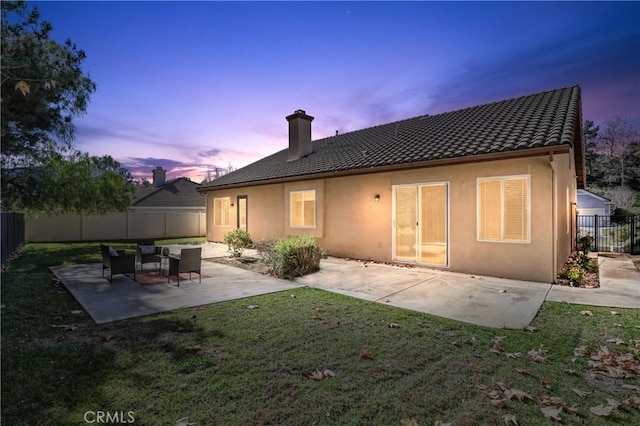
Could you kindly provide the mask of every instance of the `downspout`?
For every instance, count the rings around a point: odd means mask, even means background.
[[[549,160],[551,171],[552,208],[551,211],[552,219],[551,217],[552,231],[552,248],[551,252],[552,258],[552,277],[551,282],[555,284],[558,271],[557,270],[557,233],[557,214],[556,210],[557,208],[556,191],[557,189],[555,164],[554,162],[553,151],[549,151]]]

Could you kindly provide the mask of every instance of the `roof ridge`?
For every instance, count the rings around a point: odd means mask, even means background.
[[[385,126],[396,125],[400,123],[418,119],[422,119],[427,117],[431,118],[471,110],[477,108],[482,108],[490,106],[509,102],[513,102],[521,99],[542,96],[547,94],[576,88],[580,89],[579,85],[566,86],[561,88],[547,90],[542,92],[537,92],[506,99],[498,100],[486,103],[482,103],[462,108],[435,114],[423,114],[398,120],[386,123],[379,124],[350,131],[336,135],[327,136],[319,139],[312,140],[314,143],[319,141],[330,140],[334,138],[351,134],[357,132],[379,128]]]

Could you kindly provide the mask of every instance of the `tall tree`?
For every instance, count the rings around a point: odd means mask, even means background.
[[[598,153],[604,156],[606,165],[610,173],[608,173],[610,186],[619,186],[623,187],[627,184],[626,179],[630,165],[629,160],[630,147],[633,142],[637,141],[638,134],[627,121],[619,117],[615,117],[606,123],[605,129],[598,137]]]
[[[585,153],[585,163],[587,184],[592,187],[598,187],[602,185],[602,180],[605,174],[603,169],[598,161],[597,146],[597,138],[599,130],[599,126],[595,126],[593,121],[585,120],[583,126],[583,130]]]
[[[29,9],[25,1],[2,1],[1,6],[1,59],[0,66],[2,99],[0,133],[2,138],[1,153],[2,181],[2,209],[29,213],[70,211],[95,213],[127,210],[133,190],[130,174],[110,157],[92,157],[74,150],[72,145],[75,129],[73,118],[83,115],[86,111],[90,96],[96,89],[95,83],[82,73],[81,64],[87,55],[68,39],[63,45],[49,38],[52,28],[51,24],[41,19],[36,7]]]

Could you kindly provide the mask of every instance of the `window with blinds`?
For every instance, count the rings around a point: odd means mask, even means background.
[[[222,197],[220,198],[214,198],[213,202],[214,206],[214,226],[229,227],[229,221],[230,197]]]
[[[520,176],[512,176],[485,178],[478,178],[478,239],[488,241],[521,242],[530,242],[530,193],[529,174]]]
[[[290,226],[298,228],[316,228],[316,195],[315,190],[309,190],[307,191],[294,191],[290,192]]]

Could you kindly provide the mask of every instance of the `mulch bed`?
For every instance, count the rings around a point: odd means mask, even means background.
[[[561,285],[579,288],[591,289],[592,288],[600,288],[599,276],[599,272],[597,270],[592,272],[585,270],[584,279],[582,283],[576,283],[568,279],[562,277],[565,270],[569,267],[574,258],[573,254],[563,267],[556,280],[556,284]],[[597,258],[591,260],[597,263]]]
[[[260,258],[254,257],[243,257],[239,258],[239,259],[227,256],[220,257],[208,258],[205,260],[217,263],[223,264],[240,268],[254,272],[264,275],[270,275],[268,266]]]

